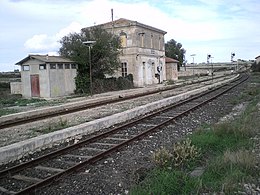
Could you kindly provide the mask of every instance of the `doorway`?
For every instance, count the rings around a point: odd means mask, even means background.
[[[40,90],[39,79],[39,75],[30,75],[31,83],[31,96],[34,97],[40,97]]]

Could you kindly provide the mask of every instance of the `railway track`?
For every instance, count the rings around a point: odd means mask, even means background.
[[[161,92],[168,91],[178,88],[183,87],[181,86],[173,86],[168,88],[155,90],[153,91],[145,92],[127,96],[121,97],[114,99],[109,99],[101,101],[76,105],[72,107],[65,107],[61,109],[54,109],[50,112],[43,112],[31,115],[24,115],[24,117],[17,117],[14,119],[11,118],[1,122],[0,125],[0,129],[2,129],[30,123],[32,122],[39,121],[45,119],[50,119],[50,118],[64,115],[74,113],[85,110],[105,105],[110,104],[121,102],[132,99],[134,99],[154,94]],[[212,78],[208,78],[201,81],[196,81],[189,85],[195,85],[199,83],[207,82],[212,80]],[[218,79],[225,77],[225,76],[214,77],[215,80]]]
[[[118,127],[108,130],[104,133],[96,135],[72,145],[37,158],[33,160],[7,169],[0,172],[0,191],[4,194],[37,194],[37,190],[44,186],[48,185],[62,177],[66,176],[81,169],[89,164],[92,164],[101,159],[138,139],[140,139],[146,135],[151,133],[172,122],[201,106],[218,97],[245,81],[248,77],[242,76],[231,83],[194,96],[165,108],[163,108],[143,117],[124,124]]]

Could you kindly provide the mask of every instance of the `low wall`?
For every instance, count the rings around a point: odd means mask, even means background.
[[[22,94],[22,83],[20,82],[11,82],[10,84],[11,94]]]

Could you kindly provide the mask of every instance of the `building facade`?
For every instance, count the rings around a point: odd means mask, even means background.
[[[178,80],[178,65],[176,64],[180,61],[167,57],[165,58],[166,66],[166,80],[170,80],[174,81]]]
[[[256,64],[260,63],[260,55],[255,58],[256,62]]]
[[[121,69],[117,72],[115,76],[125,76],[129,74],[133,75],[134,86],[138,87],[142,87],[148,85],[155,84],[166,80],[165,52],[164,36],[166,32],[162,30],[134,21],[121,18],[112,22],[99,25],[104,29],[113,34],[120,36],[122,49],[120,57],[121,65]]]
[[[23,97],[28,98],[34,97],[47,98],[59,97],[67,95],[73,94],[76,88],[75,83],[75,79],[77,72],[77,65],[72,61],[63,57],[59,56],[37,55],[29,55],[29,56],[18,62],[15,64],[21,66],[21,93]]]

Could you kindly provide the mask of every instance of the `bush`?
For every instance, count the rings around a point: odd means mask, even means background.
[[[200,156],[200,149],[196,147],[196,146],[192,144],[190,139],[188,137],[187,139],[180,142],[175,143],[171,149],[172,150],[168,150],[164,148],[160,149],[153,154],[153,159],[155,163],[161,167],[164,167],[170,165],[177,167],[182,166],[194,160]]]
[[[183,142],[178,142],[174,144],[172,149],[173,159],[172,158],[173,164],[174,166],[178,166],[182,165],[187,162],[194,160],[198,157],[199,157],[200,153],[200,149],[199,149],[194,145],[192,145],[191,141],[188,137],[187,139],[182,141]]]
[[[125,77],[121,77],[117,78],[113,77],[109,78],[97,78],[93,80],[92,87],[92,92],[95,94],[107,92],[112,91],[127,89],[133,88],[133,76],[134,75],[130,74]],[[77,77],[75,81],[76,83],[76,88],[75,93],[86,93],[84,94],[90,93],[90,85],[89,78],[86,76],[82,77]]]
[[[124,77],[114,78],[116,77],[101,79],[95,79],[93,83],[93,93],[97,94],[98,93],[102,93],[110,91],[114,91],[128,89],[135,87],[133,85],[133,77],[131,74]]]
[[[164,167],[170,164],[172,159],[172,155],[169,150],[168,150],[164,148],[163,148],[161,149],[160,149],[154,153],[153,152],[153,157],[152,157],[154,162],[160,167]]]

